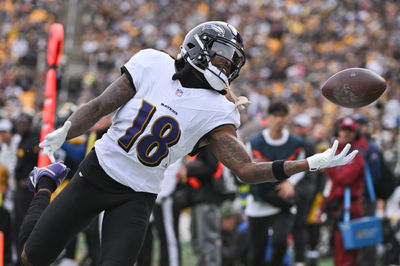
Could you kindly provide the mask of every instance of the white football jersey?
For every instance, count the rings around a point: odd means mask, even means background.
[[[159,192],[165,169],[174,162],[191,152],[199,140],[208,133],[219,126],[226,124],[231,124],[238,128],[240,123],[239,114],[234,104],[230,102],[222,95],[212,90],[181,87],[179,80],[171,80],[175,70],[174,59],[165,53],[150,48],[136,53],[124,66],[124,71],[132,81],[136,91],[136,95],[117,111],[113,118],[112,125],[104,136],[95,143],[95,149],[100,164],[106,173],[118,182],[130,187],[136,191],[155,193]]]

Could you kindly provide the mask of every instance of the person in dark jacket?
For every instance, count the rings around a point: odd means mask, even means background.
[[[296,194],[295,187],[298,182],[303,178],[305,173],[304,172],[291,175],[287,180],[265,184],[252,184],[247,200],[245,212],[248,218],[249,223],[250,245],[249,249],[250,255],[250,265],[255,266],[266,265],[265,256],[265,251],[268,246],[272,246],[272,253],[268,259],[269,265],[277,266],[282,265],[288,246],[287,239],[292,230],[295,219],[296,207],[295,198]],[[251,139],[248,145],[255,160],[262,161],[286,160],[287,161],[305,158],[304,145],[304,141],[299,137],[293,135],[285,128],[288,123],[289,107],[284,101],[277,101],[270,104],[268,111],[268,127]],[[269,231],[272,231],[272,245],[269,242]]]
[[[292,232],[294,238],[295,258],[296,265],[305,265],[305,252],[309,242],[309,228],[307,224],[307,219],[310,209],[313,200],[316,192],[317,178],[317,172],[306,172],[301,180],[295,185],[295,198],[297,209],[295,220]],[[315,153],[315,142],[311,135],[313,123],[311,118],[305,114],[299,114],[294,119],[291,133],[303,139],[305,155],[307,157]]]
[[[197,265],[200,266],[202,265],[215,266],[221,265],[221,224],[220,205],[222,202],[222,195],[213,188],[214,178],[221,178],[223,165],[217,159],[213,153],[211,148],[207,146],[201,150],[193,159],[182,166],[176,175],[181,178],[186,179],[190,186],[191,194],[190,192],[192,205],[191,208],[191,241],[194,252],[197,258]]]
[[[33,197],[33,193],[27,187],[27,177],[34,166],[36,166],[38,158],[40,135],[32,126],[32,116],[26,113],[21,113],[18,117],[16,123],[16,131],[21,137],[17,153],[17,161],[15,171],[16,184],[15,201],[14,218],[15,216],[15,231],[18,232],[23,220],[25,214]],[[23,248],[18,242],[17,247],[17,252],[19,256]]]
[[[235,203],[229,200],[225,200],[221,206],[221,222],[222,254],[222,266],[235,266],[248,265],[248,255],[249,241],[248,222],[244,218],[239,206],[235,206]]]
[[[367,138],[368,154],[367,151],[362,151],[364,158],[369,166],[369,170],[372,178],[377,199],[376,201],[371,201],[368,189],[364,185],[363,202],[363,211],[366,216],[374,216],[377,210],[377,206],[385,206],[385,199],[380,198],[377,192],[376,186],[382,177],[381,175],[382,171],[381,167],[382,163],[382,152],[379,147],[375,139],[371,137],[369,120],[367,116],[361,113],[353,115],[353,118],[357,123],[361,136],[365,136]],[[377,250],[375,245],[362,248],[359,263],[360,266],[373,266],[377,265]],[[384,210],[379,210],[382,212]]]

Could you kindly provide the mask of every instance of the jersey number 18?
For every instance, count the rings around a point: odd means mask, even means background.
[[[131,127],[127,128],[124,135],[118,140],[118,144],[127,152],[132,148],[133,144],[137,141],[136,149],[138,158],[142,164],[152,167],[158,166],[163,158],[165,158],[168,154],[168,149],[177,143],[181,134],[179,123],[171,116],[162,116],[153,122],[151,128],[151,134],[145,135],[138,139],[142,134],[156,111],[156,107],[144,100],[143,101],[138,113],[133,122]]]

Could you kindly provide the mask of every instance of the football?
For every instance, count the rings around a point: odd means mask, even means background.
[[[322,95],[332,102],[338,105],[349,108],[357,108],[368,105],[378,99],[382,95],[386,88],[386,80],[376,73],[368,69],[362,68],[348,68],[334,74],[321,86]]]

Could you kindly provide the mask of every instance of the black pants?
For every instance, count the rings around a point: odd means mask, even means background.
[[[147,229],[145,238],[140,252],[136,263],[134,266],[151,266],[152,264],[153,250],[153,234],[152,232],[153,224],[154,223],[150,222]],[[94,264],[94,266],[96,265],[98,264]]]
[[[152,209],[157,195],[151,193],[137,192],[116,182],[106,175],[99,165],[94,152],[92,152],[84,160],[72,180],[45,210],[39,219],[27,241],[25,248],[29,261],[34,265],[48,265],[55,260],[64,247],[76,234],[84,229],[94,217],[104,210],[105,212],[103,221],[101,243],[102,251],[99,265],[106,266],[132,266],[136,260],[144,238]]]
[[[312,192],[307,194],[305,193],[299,194],[296,199],[297,212],[295,216],[295,220],[292,232],[294,239],[295,258],[294,262],[305,262],[305,251],[307,246],[309,242],[309,237],[307,220],[310,209],[313,200],[313,196]]]
[[[261,217],[249,217],[250,245],[250,266],[259,266],[266,265],[265,260],[265,254],[267,245],[268,233],[268,229],[272,228],[273,232],[272,243],[272,255],[270,265],[277,266],[282,264],[287,248],[287,238],[292,229],[294,221],[294,215],[287,211],[282,211],[279,213],[271,216]]]
[[[100,253],[100,241],[99,222],[99,218],[100,217],[96,216],[85,229],[83,232],[85,237],[87,248],[87,256],[83,260],[83,264],[86,265],[95,266],[99,265]],[[65,252],[64,258],[69,258],[74,260],[76,255],[77,237],[76,235],[69,243],[66,247]]]

